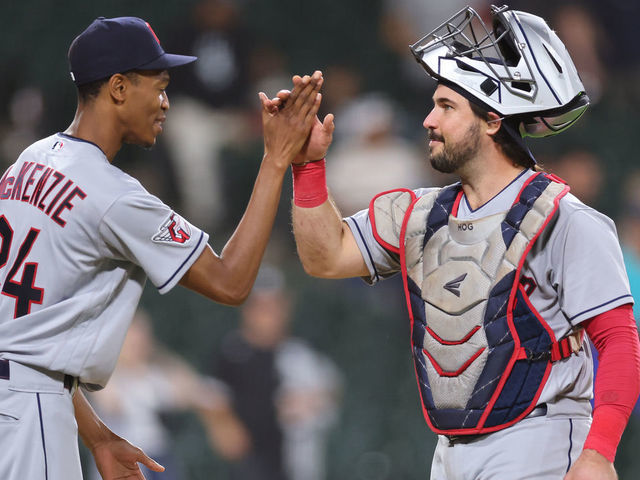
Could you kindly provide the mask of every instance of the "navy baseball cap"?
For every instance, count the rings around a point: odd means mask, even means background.
[[[126,17],[108,18],[100,17],[95,20],[79,35],[72,42],[68,52],[69,67],[72,79],[78,86],[132,70],[162,70],[194,62],[198,57],[171,54],[165,53],[156,35],[149,24],[141,18],[133,17]]]

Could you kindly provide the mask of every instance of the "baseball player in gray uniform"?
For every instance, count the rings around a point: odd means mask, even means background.
[[[432,166],[443,172],[455,173],[461,181],[449,187],[413,190],[399,189],[376,195],[367,209],[343,220],[329,197],[324,175],[324,158],[334,129],[332,116],[314,126],[304,162],[294,165],[294,231],[301,261],[309,274],[326,278],[362,277],[371,284],[397,273],[402,274],[410,321],[410,342],[425,420],[439,438],[432,464],[431,480],[544,479],[616,479],[613,463],[618,443],[640,389],[640,350],[628,282],[613,222],[569,193],[569,185],[539,169],[522,136],[543,137],[569,128],[583,113],[590,103],[567,50],[542,18],[504,7],[491,9],[491,23],[487,26],[472,8],[466,7],[412,46],[412,54],[438,84],[433,97],[434,107],[422,124],[428,132]],[[588,338],[600,354],[593,411],[590,403],[593,393],[592,362]],[[285,94],[264,102],[265,110],[289,100]]]
[[[123,142],[151,147],[160,133],[170,105],[165,90],[169,82],[168,69],[194,61],[195,57],[166,54],[151,27],[142,19],[132,17],[98,18],[75,39],[68,50],[71,76],[78,88],[78,106],[75,118],[66,131],[41,140],[27,148],[0,178],[0,452],[0,477],[4,480],[65,480],[82,478],[77,441],[78,432],[93,454],[104,479],[143,478],[138,461],[157,471],[164,469],[127,441],[114,435],[94,413],[77,385],[95,391],[108,381],[147,278],[164,294],[179,283],[216,301],[232,305],[240,304],[250,292],[271,230],[286,169],[306,141],[320,103],[321,73],[293,78],[293,101],[277,112],[263,114],[265,152],[246,214],[219,256],[207,244],[209,236],[145,190],[140,183],[111,164]]]

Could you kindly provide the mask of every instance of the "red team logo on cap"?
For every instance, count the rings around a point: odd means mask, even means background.
[[[149,29],[153,35],[158,44],[160,44],[160,42],[157,36],[152,28],[148,22],[145,22],[146,25]]]
[[[169,242],[173,242],[182,244],[189,240],[191,236],[191,232],[189,224],[185,220],[173,212],[168,219],[161,225],[157,233],[152,237],[152,241],[160,243]]]

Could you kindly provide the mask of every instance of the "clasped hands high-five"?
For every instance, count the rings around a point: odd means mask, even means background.
[[[319,92],[324,80],[321,71],[315,71],[311,76],[307,75],[302,77],[298,75],[292,76],[293,90],[280,90],[273,99],[269,99],[264,92],[258,93],[262,103],[262,118],[264,131],[265,155],[275,152],[281,152],[280,160],[288,162],[286,166],[290,164],[302,164],[323,159],[331,143],[333,132],[335,127],[333,114],[327,114],[321,122],[317,115],[321,102],[322,96]]]

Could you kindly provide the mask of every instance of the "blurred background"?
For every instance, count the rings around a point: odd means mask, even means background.
[[[245,209],[262,154],[258,90],[271,96],[290,85],[290,75],[322,69],[325,79],[322,111],[335,113],[337,131],[328,158],[328,185],[345,216],[367,206],[372,195],[389,188],[443,185],[451,181],[428,167],[426,135],[420,124],[430,109],[434,84],[410,56],[408,46],[469,2],[429,0],[325,0],[316,3],[293,0],[139,0],[82,1],[27,0],[3,4],[5,22],[0,32],[0,164],[3,171],[30,142],[68,127],[75,109],[76,93],[68,73],[66,54],[70,41],[96,17],[134,15],[149,20],[167,52],[198,55],[197,63],[174,71],[168,91],[171,106],[164,134],[151,151],[125,145],[115,162],[180,213],[210,233],[212,246],[219,252]],[[287,178],[274,231],[254,294],[241,310],[216,305],[180,287],[163,297],[149,284],[110,387],[90,398],[109,424],[170,467],[163,479],[276,480],[409,480],[427,478],[435,442],[422,417],[409,348],[409,330],[400,279],[392,278],[372,289],[359,280],[329,281],[307,278],[297,261],[289,217],[291,183]],[[528,142],[544,168],[566,179],[580,199],[616,220],[634,295],[640,296],[640,166],[636,159],[640,104],[640,59],[635,38],[640,3],[634,0],[554,2],[512,1],[510,6],[544,16],[562,38],[575,61],[593,105],[575,127],[554,138]],[[640,413],[633,416],[620,446],[616,462],[621,478],[639,478],[640,464],[635,453],[640,447]],[[490,4],[475,0],[476,11],[486,14]],[[86,457],[88,479],[93,466]]]

